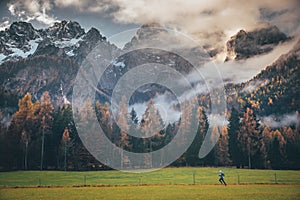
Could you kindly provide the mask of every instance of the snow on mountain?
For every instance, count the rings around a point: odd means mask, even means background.
[[[26,58],[38,52],[40,52],[37,54],[46,53],[49,51],[53,50],[54,46],[58,48],[56,52],[60,52],[61,55],[62,51],[66,56],[73,57],[78,54],[82,54],[79,49],[83,49],[85,51],[90,51],[92,47],[96,45],[96,43],[107,38],[102,37],[98,30],[94,29],[93,28],[86,33],[82,27],[77,22],[71,21],[63,21],[54,23],[51,27],[46,29],[42,29],[38,30],[34,29],[30,23],[22,22],[16,22],[12,23],[10,27],[4,31],[0,31],[0,64],[9,60],[14,61],[18,60],[22,58]]]
[[[8,55],[7,56],[2,53],[1,55],[0,53],[0,64],[8,60],[16,60],[20,58],[25,58],[33,54],[36,50],[40,41],[43,40],[40,38],[36,38],[38,39],[28,41],[27,46],[27,52],[25,49],[25,51],[19,48],[15,47],[15,45],[11,44],[7,44],[7,45],[9,48],[8,49],[11,53]]]

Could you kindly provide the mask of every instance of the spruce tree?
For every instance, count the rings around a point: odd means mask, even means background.
[[[240,149],[238,145],[238,135],[240,127],[240,119],[238,110],[237,110],[233,107],[232,107],[230,116],[229,121],[228,128],[229,152],[232,163],[238,167],[240,167],[242,159],[242,157]]]

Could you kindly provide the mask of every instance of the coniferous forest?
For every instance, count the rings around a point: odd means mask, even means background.
[[[176,122],[164,125],[164,129],[159,131],[149,139],[138,138],[128,135],[118,127],[112,118],[108,103],[101,104],[98,100],[94,106],[88,97],[83,108],[79,112],[87,112],[91,109],[95,109],[98,121],[110,141],[126,150],[134,152],[147,152],[159,149],[171,141],[180,125],[191,123],[196,120],[199,126],[192,144],[186,152],[171,165],[174,166],[227,166],[268,169],[300,169],[300,162],[298,158],[300,151],[299,127],[294,125],[275,128],[260,125],[255,109],[249,104],[242,108],[233,107],[228,112],[228,125],[219,127],[215,125],[212,129],[212,137],[221,135],[213,150],[203,159],[198,158],[199,150],[209,125],[208,118],[203,105],[188,111]],[[98,161],[86,150],[79,137],[73,121],[72,107],[67,104],[61,107],[54,108],[49,92],[44,92],[41,99],[33,102],[32,96],[28,93],[19,100],[18,109],[13,115],[11,123],[7,126],[1,125],[0,152],[1,170],[41,170],[45,169],[56,170],[90,170],[109,169]],[[134,130],[141,134],[146,135],[150,128],[164,123],[159,113],[154,106],[154,101],[150,100],[143,116],[139,119],[134,109],[128,111],[125,98],[120,103],[121,111],[117,118],[124,128],[128,126],[128,130]],[[131,120],[135,123],[127,123]],[[80,117],[89,117],[84,115]]]

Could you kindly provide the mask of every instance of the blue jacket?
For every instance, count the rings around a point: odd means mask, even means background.
[[[222,172],[220,172],[219,175],[220,178],[224,178],[225,174]]]

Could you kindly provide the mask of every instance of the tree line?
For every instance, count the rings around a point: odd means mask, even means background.
[[[135,110],[128,110],[124,96],[119,104],[119,110],[114,119],[108,103],[101,104],[98,100],[93,106],[91,99],[87,98],[84,106],[76,114],[87,122],[94,109],[100,125],[109,140],[121,148],[132,152],[141,153],[155,151],[167,145],[175,136],[180,126],[187,133],[191,131],[197,131],[193,142],[184,154],[171,164],[175,166],[230,166],[254,168],[292,169],[300,169],[300,163],[298,157],[300,150],[299,130],[297,126],[283,127],[275,129],[267,126],[261,126],[254,109],[249,105],[239,110],[233,107],[230,112],[227,126],[212,126],[211,140],[219,139],[212,151],[203,159],[198,158],[199,149],[209,128],[209,122],[204,106],[195,106],[194,99],[184,102],[181,109],[182,113],[178,122],[165,124],[159,112],[154,106],[155,102],[150,100],[143,115],[139,119]],[[19,100],[18,109],[13,116],[8,127],[1,124],[0,145],[0,170],[41,170],[45,169],[66,170],[92,170],[109,168],[98,161],[88,152],[82,143],[74,124],[72,107],[68,104],[55,109],[48,92],[44,92],[40,100],[33,102],[32,97],[29,93]],[[191,124],[197,124],[197,130],[190,130]],[[124,165],[130,166],[130,160],[125,159]],[[126,133],[132,132],[142,137],[136,137]],[[145,161],[151,163],[151,158]],[[102,140],[96,142],[101,145]]]

